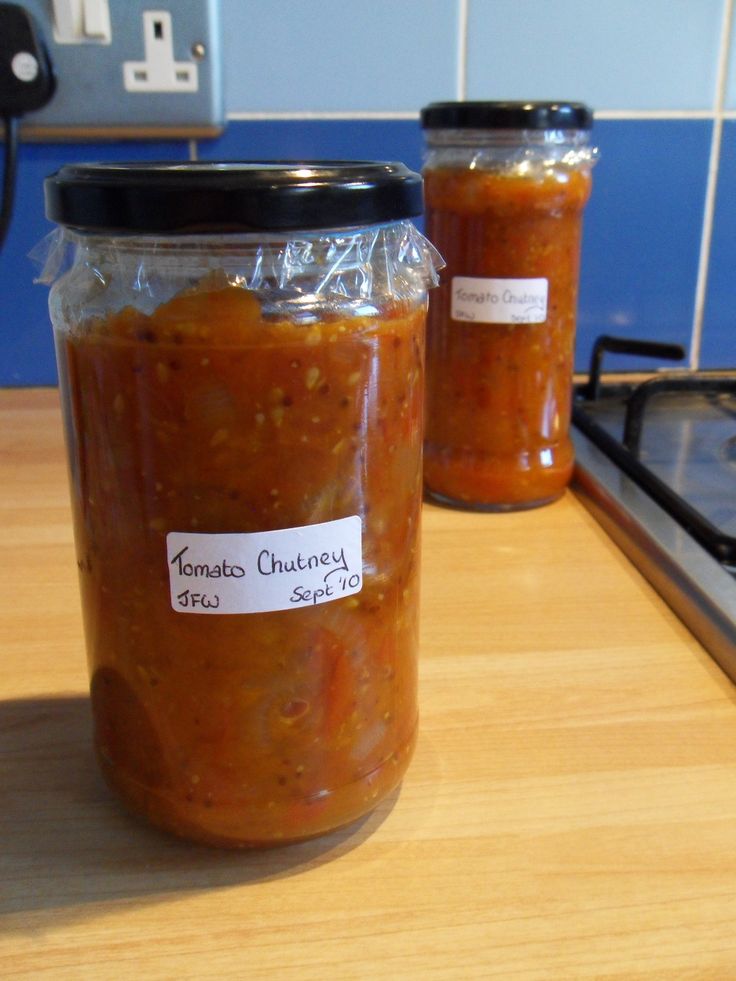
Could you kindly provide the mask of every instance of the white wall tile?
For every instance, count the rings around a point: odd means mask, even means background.
[[[582,100],[599,110],[711,110],[715,103],[719,46],[724,0],[527,0],[468,0],[467,99],[561,99]]]
[[[223,44],[225,74],[225,103],[228,113],[267,112],[416,112],[428,100],[457,97],[458,0],[350,0],[315,0],[310,4],[293,0],[222,0]]]

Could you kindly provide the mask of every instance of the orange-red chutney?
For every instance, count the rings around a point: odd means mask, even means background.
[[[397,785],[410,759],[417,725],[416,676],[424,304],[391,303],[377,316],[325,319],[309,326],[265,318],[253,293],[228,287],[180,295],[148,317],[130,307],[107,319],[83,324],[58,341],[71,453],[73,507],[90,671],[96,747],[107,780],[132,810],[173,833],[221,846],[264,845],[322,834],[367,812]],[[361,593],[322,605],[261,614],[197,615],[173,611],[170,604],[166,544],[167,531],[242,532],[282,529],[356,515],[362,518],[364,583]]]
[[[538,178],[486,171],[438,167],[424,172],[428,235],[446,259],[440,289],[433,291],[429,311],[427,347],[427,404],[424,479],[429,493],[459,503],[484,507],[523,507],[544,503],[560,495],[569,481],[574,461],[569,429],[582,213],[591,185],[589,170],[553,170]],[[489,324],[452,321],[450,315],[452,277],[543,278],[548,280],[547,320],[539,324]]]

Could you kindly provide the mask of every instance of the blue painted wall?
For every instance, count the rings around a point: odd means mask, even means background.
[[[32,283],[35,270],[26,254],[51,229],[43,215],[42,178],[67,161],[114,159],[224,159],[281,156],[393,158],[419,168],[423,149],[417,111],[428,101],[451,98],[573,99],[587,101],[596,111],[595,139],[601,151],[586,219],[581,279],[577,366],[584,370],[593,339],[601,332],[682,342],[694,367],[736,367],[736,285],[736,46],[731,14],[734,0],[485,0],[375,0],[364,4],[322,0],[306,5],[287,0],[222,0],[227,127],[221,138],[196,143],[24,144],[21,149],[17,209],[11,233],[0,259],[0,385],[49,384],[56,380],[45,288]]]

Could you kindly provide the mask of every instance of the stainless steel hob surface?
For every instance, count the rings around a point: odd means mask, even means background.
[[[663,372],[643,381],[602,382],[599,350],[595,353],[588,382],[576,387],[572,429],[577,461],[572,487],[599,522],[659,592],[731,678],[736,682],[736,372]],[[637,353],[662,354],[661,345],[633,341]],[[605,352],[607,343],[631,346],[632,342],[604,337],[598,344]],[[666,344],[670,358],[682,350]]]

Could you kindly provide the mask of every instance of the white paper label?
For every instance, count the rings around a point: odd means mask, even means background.
[[[223,614],[256,613],[290,609],[330,602],[359,592],[362,587],[362,525],[360,517],[354,516],[312,525],[266,532],[210,534],[203,533],[171,532],[166,535],[171,601],[174,610],[187,613]]]
[[[547,316],[548,282],[547,278],[525,278],[521,279],[468,277],[457,276],[452,278],[451,293],[451,318],[458,321],[500,324],[544,323]]]

